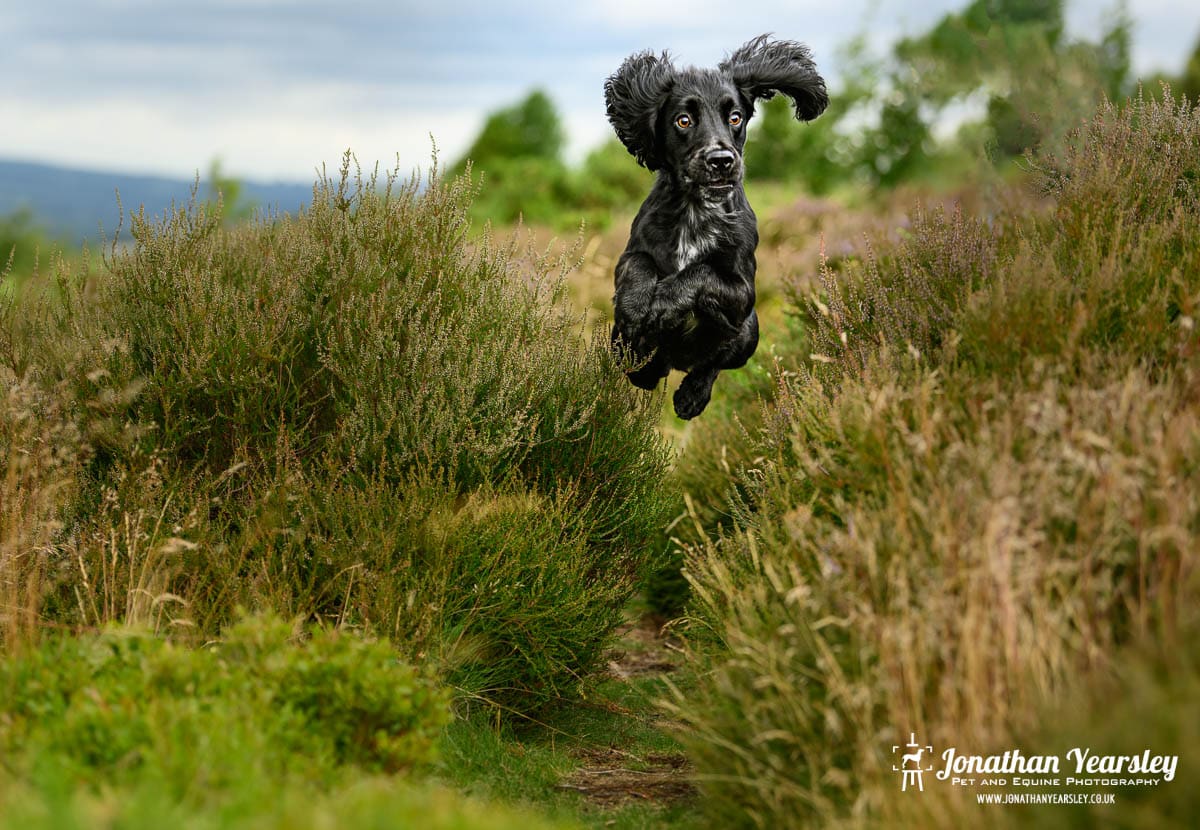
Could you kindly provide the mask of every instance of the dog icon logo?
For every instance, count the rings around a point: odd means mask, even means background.
[[[915,739],[915,733],[910,733],[910,741],[905,745],[894,745],[892,749],[893,757],[899,752],[906,750],[901,754],[899,767],[893,763],[892,770],[902,774],[901,785],[901,790],[906,791],[909,786],[915,786],[918,790],[923,792],[923,773],[933,769],[932,763],[925,767],[921,765],[923,756],[928,753],[931,759],[934,751],[931,745],[919,745]]]

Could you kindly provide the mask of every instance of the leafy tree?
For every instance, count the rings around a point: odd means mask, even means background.
[[[479,169],[489,170],[492,166],[518,158],[532,158],[550,162],[560,162],[566,141],[565,131],[551,99],[542,90],[535,90],[520,102],[489,115],[481,131],[463,158],[453,168],[460,173],[469,158]]]
[[[821,118],[804,125],[797,124],[790,104],[786,98],[777,97],[762,105],[754,127],[749,137],[745,158],[747,178],[796,181],[810,192],[820,195],[828,192],[851,175],[851,166],[840,149],[846,141],[835,131],[845,106],[832,103]]]
[[[596,227],[607,227],[614,211],[624,210],[646,195],[651,176],[639,167],[615,138],[592,151],[579,169],[570,169],[562,159],[566,141],[565,129],[551,99],[543,92],[536,89],[520,102],[490,114],[467,153],[451,167],[452,173],[462,174],[470,160],[473,170],[486,180],[471,208],[474,218],[510,224],[520,219],[565,230],[577,228],[582,220]]]
[[[1195,47],[1187,63],[1183,73],[1176,85],[1178,93],[1186,96],[1190,104],[1194,106],[1200,101],[1200,39],[1198,39]]]
[[[210,165],[206,190],[209,204],[215,204],[219,199],[222,206],[222,218],[228,224],[240,223],[251,218],[257,206],[256,201],[246,198],[244,184],[241,180],[224,173],[220,158],[214,158]]]
[[[974,0],[960,11],[948,13],[925,33],[899,41],[872,106],[879,115],[878,127],[867,130],[863,142],[862,169],[870,181],[887,186],[917,174],[938,154],[930,127],[948,107],[983,98],[986,135],[997,159],[1012,158],[1041,143],[1058,141],[1070,126],[1089,113],[1103,94],[1114,100],[1129,91],[1131,21],[1123,5],[1118,6],[1111,23],[1098,42],[1069,41],[1064,34],[1063,0]]]
[[[39,257],[44,264],[49,256],[51,246],[45,230],[38,225],[31,211],[27,208],[22,208],[14,212],[0,218],[0,277],[6,277],[10,275],[18,281],[32,273]]]

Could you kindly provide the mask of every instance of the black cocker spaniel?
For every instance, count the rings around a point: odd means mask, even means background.
[[[744,194],[742,152],[755,103],[781,93],[792,99],[798,120],[815,119],[829,104],[825,85],[806,46],[761,35],[740,48],[714,69],[674,68],[667,54],[638,53],[628,58],[604,86],[608,117],[621,141],[638,162],[659,175],[633,222],[629,243],[615,270],[613,346],[633,359],[629,380],[640,388],[653,389],[673,368],[687,372],[674,397],[675,414],[686,420],[697,416],[709,402],[714,381],[721,370],[743,367],[758,345],[758,322],[755,310],[755,251],[758,241],[756,218]]]

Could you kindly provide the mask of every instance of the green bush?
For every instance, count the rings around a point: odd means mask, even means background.
[[[454,174],[473,173],[481,184],[470,211],[475,220],[511,225],[521,221],[564,231],[576,231],[583,221],[592,229],[604,230],[612,223],[612,213],[629,211],[644,198],[652,183],[651,174],[638,166],[621,144],[613,138],[593,150],[578,168],[569,168],[564,161],[565,134],[555,106],[543,92],[535,90],[521,102],[491,113],[467,153],[450,168]]]
[[[1121,110],[1107,106],[1072,137],[1064,153],[1035,164],[1054,201],[1048,211],[1019,206],[989,221],[917,217],[907,241],[838,282],[827,272],[827,295],[810,306],[815,363],[780,379],[757,452],[765,458],[741,528],[695,547],[689,565],[699,612],[722,645],[698,686],[675,699],[714,821],[724,826],[808,826],[833,822],[892,824],[910,814],[897,797],[889,747],[913,731],[937,745],[1006,746],[1052,696],[1078,677],[1103,678],[1114,650],[1147,637],[1170,636],[1194,602],[1195,537],[1200,531],[1200,414],[1193,391],[1197,367],[1195,304],[1200,295],[1196,166],[1200,161],[1200,114],[1167,100],[1136,100]],[[950,815],[945,826],[962,826],[963,815]]]
[[[54,246],[44,229],[40,227],[29,210],[23,209],[0,217],[0,276],[6,284],[10,279],[21,283],[36,270],[40,264],[44,267],[51,259]],[[2,290],[10,290],[9,285],[3,285]]]
[[[202,204],[184,208],[156,224],[135,216],[132,247],[112,253],[103,272],[63,277],[63,299],[15,316],[9,333],[27,362],[9,367],[42,385],[65,383],[72,388],[94,450],[56,548],[57,585],[42,610],[55,623],[186,620],[210,634],[229,622],[237,605],[376,628],[417,658],[480,650],[475,669],[452,675],[469,693],[512,706],[535,706],[569,692],[595,664],[633,586],[654,557],[644,542],[663,524],[667,448],[656,430],[656,401],[629,388],[602,341],[583,344],[553,265],[484,238],[469,240],[470,185],[433,178],[425,187],[351,177],[348,161],[340,179],[318,181],[312,206],[296,217],[264,217],[252,225],[228,228]]]
[[[448,695],[425,676],[397,661],[391,646],[327,629],[299,641],[292,626],[269,617],[239,621],[215,646],[193,649],[133,630],[115,629],[99,636],[56,637],[0,662],[0,683],[6,702],[0,740],[11,768],[33,778],[54,774],[113,784],[151,775],[161,780],[175,799],[185,799],[198,780],[286,774],[353,764],[367,770],[393,771],[426,763],[434,757],[437,736],[449,718]]]
[[[194,650],[136,630],[115,628],[95,636],[53,637],[0,661],[0,743],[6,762],[0,777],[0,827],[360,827],[364,826],[513,827],[533,819],[379,773],[401,773],[424,767],[435,757],[438,738],[449,718],[449,694],[423,673],[397,661],[392,646],[350,633],[321,628],[306,634],[276,618],[248,618],[237,622],[215,643]]]

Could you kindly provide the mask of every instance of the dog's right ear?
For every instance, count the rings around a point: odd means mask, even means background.
[[[666,52],[657,57],[648,51],[633,55],[626,59],[617,72],[605,81],[605,94],[607,115],[619,139],[640,164],[653,171],[664,165],[657,146],[656,125],[658,115],[674,80],[675,71]]]

